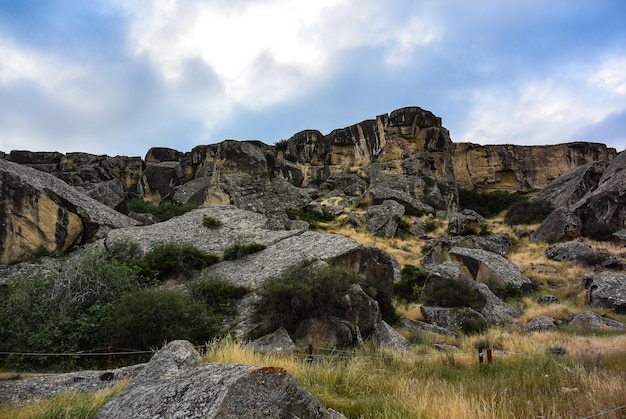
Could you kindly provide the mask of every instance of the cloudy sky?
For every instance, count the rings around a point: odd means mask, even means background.
[[[441,116],[454,141],[487,144],[548,144],[578,140],[602,142],[623,151],[626,145],[626,0],[331,0],[0,0],[0,150],[80,151],[98,154],[143,156],[151,146],[164,146],[187,152],[196,145],[213,143],[228,139],[257,139],[271,144],[307,128],[326,133],[405,106],[419,106]]]

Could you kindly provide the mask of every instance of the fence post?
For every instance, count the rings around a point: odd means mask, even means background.
[[[492,349],[490,348],[488,349],[487,350],[487,360],[488,364],[491,364],[492,362]]]
[[[481,365],[483,362],[483,349],[484,348],[480,347],[478,348],[479,362]]]
[[[313,359],[313,346],[314,345],[310,344],[308,346],[308,354],[306,358],[307,363],[312,363]]]

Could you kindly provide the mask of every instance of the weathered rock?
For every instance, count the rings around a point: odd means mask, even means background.
[[[4,160],[0,160],[0,218],[4,227],[0,230],[0,262],[7,264],[27,260],[41,249],[50,252],[64,252],[79,244],[91,241],[103,236],[110,229],[135,225],[136,221],[115,211],[65,183],[52,175]]]
[[[143,418],[168,417],[201,418],[246,417],[260,417],[275,418],[292,417],[315,418],[341,417],[325,408],[318,400],[297,383],[295,379],[281,368],[251,366],[231,364],[212,364],[198,365],[200,356],[190,344],[175,340],[160,350],[146,366],[143,372],[132,381],[124,391],[111,399],[97,412],[96,418],[120,418],[124,417]]]
[[[602,316],[590,311],[586,311],[576,316],[570,321],[569,325],[574,326],[582,327],[584,328],[599,329],[622,330],[626,329],[626,324],[621,322],[616,321]]]
[[[126,195],[121,180],[117,179],[112,179],[112,180],[82,185],[78,187],[83,190],[87,195],[113,209],[117,209],[125,201]]]
[[[507,259],[499,255],[479,249],[472,249],[460,247],[455,247],[449,251],[450,257],[461,264],[461,272],[476,281],[484,283],[490,286],[513,286],[519,289],[525,289],[529,287],[531,283],[529,279],[523,276],[519,267]]]
[[[445,308],[439,307],[421,306],[420,309],[426,322],[451,330],[458,328],[462,329],[463,321],[467,319],[474,320],[478,320],[487,323],[487,321],[482,314],[468,307]]]
[[[389,200],[395,201],[403,206],[407,215],[417,215],[417,216],[434,211],[433,207],[423,203],[405,193],[388,187],[377,186],[371,187],[362,195],[360,197],[357,203],[358,206],[367,208],[373,205],[380,205]]]
[[[626,274],[606,271],[595,274],[591,272],[584,275],[582,280],[582,284],[585,291],[588,303],[591,307],[612,309],[616,314],[626,314]]]
[[[357,327],[363,337],[369,337],[375,330],[376,326],[381,320],[381,313],[377,301],[364,292],[361,286],[357,284],[353,284],[345,294],[341,297],[341,317]]]
[[[358,216],[353,212],[352,212],[348,214],[349,215],[345,218],[344,222],[353,226],[358,227],[362,226],[362,223]]]
[[[291,354],[297,352],[298,349],[286,330],[282,327],[270,334],[257,339],[250,343],[250,346],[256,351],[269,354]]]
[[[616,246],[618,247],[622,247],[626,246],[626,229],[622,229],[613,233],[611,237],[610,238],[610,242]]]
[[[626,227],[626,152],[621,152],[616,157],[609,165],[604,172],[598,183],[597,187],[586,195],[577,203],[572,206],[572,210],[576,213],[578,217],[586,223],[593,222],[601,224],[616,226],[619,229]]]
[[[617,154],[615,148],[607,148],[604,144],[581,142],[573,142],[564,144],[540,146],[500,145],[480,145],[468,143],[454,143],[454,169],[459,188],[489,192],[499,190],[505,190],[511,192],[529,192],[543,189],[553,180],[572,169],[592,161],[602,160],[609,161],[613,160]]]
[[[451,213],[447,215],[446,220],[448,223],[448,233],[452,235],[479,235],[481,232],[485,223],[485,219],[481,215],[470,209],[465,209],[460,212]]]
[[[546,201],[551,203],[554,208],[568,208],[577,202],[589,192],[597,187],[600,179],[609,164],[607,161],[591,161],[591,162],[575,167],[559,176],[548,184],[542,191],[530,200],[533,202],[541,202]]]
[[[329,190],[340,191],[343,195],[359,197],[364,194],[368,186],[366,180],[353,173],[336,173],[329,176],[320,186],[320,190]]]
[[[405,338],[386,322],[382,321],[376,323],[371,337],[382,347],[401,352],[407,351],[411,346],[409,341]]]
[[[556,242],[577,239],[580,235],[580,231],[582,224],[579,217],[573,212],[564,207],[559,207],[554,210],[541,224],[539,228],[531,234],[531,239],[537,241]]]
[[[439,263],[448,257],[448,253],[452,248],[457,247],[475,248],[497,254],[505,258],[512,248],[512,242],[510,236],[503,234],[496,235],[480,236],[451,236],[434,239],[429,241],[428,245],[429,247],[421,261],[422,265],[429,268]]]
[[[149,164],[144,171],[141,184],[141,190],[143,199],[157,204],[166,199],[171,199],[171,195],[175,187],[181,185],[185,182],[185,175],[180,161],[166,161]]]
[[[420,218],[416,218],[413,223],[409,229],[409,234],[410,234],[419,238],[425,238],[427,235],[426,227],[426,223],[422,220]]]
[[[440,336],[457,336],[457,334],[445,328],[435,325],[416,320],[406,318],[402,318],[400,322],[400,326],[409,331],[410,333],[418,335],[425,334],[432,334]]]
[[[356,346],[363,338],[358,328],[347,320],[332,316],[321,318],[309,318],[300,323],[294,333],[293,336],[298,346],[305,347],[312,345],[319,348],[346,348]]]
[[[557,326],[556,321],[554,318],[546,316],[539,316],[530,320],[525,327],[524,331],[531,332],[536,332],[557,331]]]
[[[583,262],[592,265],[597,265],[601,264],[609,259],[609,255],[607,249],[601,249],[595,250],[588,244],[581,241],[572,241],[552,246],[546,250],[546,255],[549,259],[559,261],[574,261]]]
[[[367,230],[372,234],[378,237],[387,238],[391,238],[395,236],[401,218],[404,214],[404,207],[395,201],[389,200],[383,202],[383,204],[369,207],[365,215]]]

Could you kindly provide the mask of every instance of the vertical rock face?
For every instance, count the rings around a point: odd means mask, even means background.
[[[460,189],[476,189],[482,192],[489,192],[497,190],[506,190],[512,192],[527,192],[541,190],[559,176],[581,165],[598,160],[612,161],[617,155],[615,148],[607,148],[604,144],[581,142],[574,142],[564,144],[540,146],[498,145],[488,145],[484,146],[468,143],[454,143],[454,172]]]
[[[414,198],[428,201],[449,209],[455,209],[458,202],[458,195],[454,180],[454,173],[452,155],[453,146],[448,132],[441,124],[441,119],[430,112],[417,107],[408,107],[396,110],[389,114],[380,115],[374,120],[367,120],[352,126],[335,130],[327,135],[322,135],[319,131],[309,130],[300,132],[289,139],[285,156],[297,162],[303,174],[303,185],[316,185],[326,180],[331,175],[348,172],[356,172],[369,181],[371,185],[386,186],[401,191]]]

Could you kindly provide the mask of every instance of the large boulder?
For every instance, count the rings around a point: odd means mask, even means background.
[[[395,201],[391,200],[386,200],[380,205],[376,205],[369,207],[365,215],[367,230],[372,234],[378,237],[385,238],[390,238],[394,237],[398,228],[400,220],[403,215],[405,210],[403,206]]]
[[[618,321],[613,320],[598,314],[591,311],[586,311],[576,316],[570,321],[569,325],[578,327],[594,329],[617,330],[622,330],[626,329],[626,324]]]
[[[530,320],[525,326],[524,330],[528,332],[548,332],[557,330],[557,326],[556,321],[554,318],[547,316],[539,316]]]
[[[583,276],[582,282],[588,302],[591,307],[612,309],[616,314],[626,314],[626,274],[605,271],[596,274],[592,272],[588,273]]]
[[[254,340],[250,345],[255,351],[268,354],[291,354],[297,352],[298,348],[297,347],[286,330],[282,327],[272,333]]]
[[[381,320],[380,322],[376,323],[371,337],[378,343],[381,347],[401,352],[407,351],[411,346],[409,341],[397,331],[387,323]]]
[[[434,211],[434,208],[429,205],[425,204],[405,193],[401,191],[387,187],[376,186],[369,187],[366,192],[361,195],[357,203],[358,206],[367,208],[373,205],[379,205],[388,200],[393,200],[404,206],[406,215],[420,215]]]
[[[487,324],[487,321],[483,315],[476,311],[468,307],[463,307],[447,308],[441,307],[421,306],[420,309],[425,321],[440,327],[450,330],[463,329],[463,323],[466,321],[479,321]]]
[[[446,220],[448,223],[448,233],[451,235],[479,235],[481,232],[485,224],[485,219],[481,215],[470,209],[465,209],[460,212],[451,213],[446,216]]]
[[[306,347],[311,346],[319,348],[333,349],[336,348],[342,349],[356,346],[363,340],[360,330],[347,320],[333,316],[326,316],[328,317],[309,318],[301,322],[298,326],[293,335],[294,339],[299,347]]]
[[[497,234],[496,235],[476,236],[448,236],[430,240],[427,245],[424,256],[421,261],[422,265],[426,267],[431,267],[441,262],[442,259],[448,258],[448,253],[451,249],[456,247],[475,248],[497,254],[505,258],[512,248],[512,240],[507,234]]]
[[[334,411],[327,409],[282,368],[253,366],[232,364],[200,364],[200,355],[188,341],[173,341],[155,354],[144,370],[128,386],[125,390],[108,401],[96,414],[96,418],[144,418],[167,417],[202,418],[247,417],[282,418],[291,417],[316,418],[343,417]]]
[[[404,329],[415,335],[432,335],[440,337],[453,337],[457,336],[457,334],[445,328],[432,324],[413,319],[403,318],[400,322],[400,326]]]
[[[559,261],[574,261],[586,263],[590,265],[598,265],[609,259],[608,251],[605,249],[596,250],[590,245],[581,241],[572,241],[570,242],[562,243],[549,247],[546,251],[546,255],[549,259]]]
[[[29,259],[38,252],[65,252],[77,245],[98,239],[112,229],[137,225],[136,221],[117,212],[57,178],[41,171],[0,159],[0,217],[3,227],[0,232],[0,263],[8,264]]]
[[[507,287],[516,287],[518,290],[527,289],[530,285],[532,281],[521,274],[521,269],[512,262],[504,257],[493,253],[478,249],[472,249],[460,247],[455,247],[449,251],[449,255],[452,259],[460,264],[462,273],[473,280],[487,284],[488,286]]]
[[[572,240],[580,237],[580,232],[582,225],[580,218],[572,211],[565,207],[560,207],[551,212],[541,224],[540,227],[531,234],[531,239],[537,241],[555,242]]]
[[[118,179],[112,179],[112,180],[95,183],[85,184],[78,186],[81,189],[89,196],[104,204],[109,207],[117,210],[125,200],[126,196],[122,182]]]

